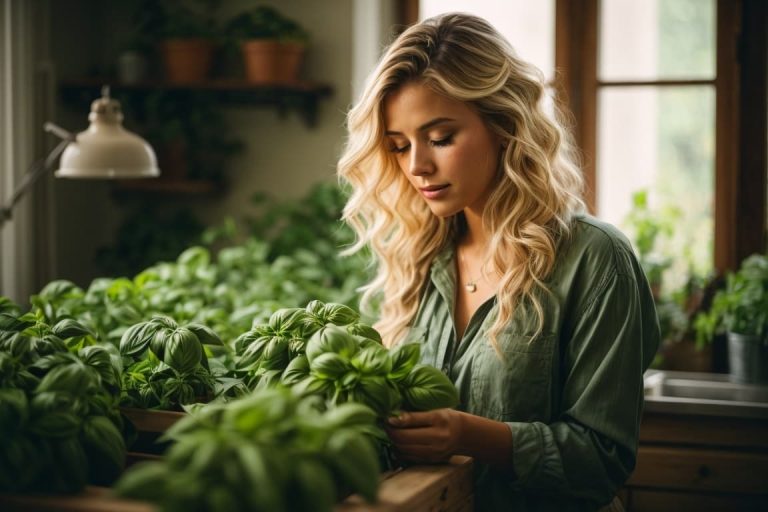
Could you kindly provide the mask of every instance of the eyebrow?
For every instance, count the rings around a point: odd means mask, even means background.
[[[429,129],[435,126],[443,123],[455,121],[455,119],[443,117],[439,117],[431,120],[425,123],[418,127],[417,131],[424,131]],[[389,130],[385,132],[385,135],[404,135],[400,132],[396,131],[389,131]]]

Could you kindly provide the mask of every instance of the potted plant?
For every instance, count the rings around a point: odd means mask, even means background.
[[[283,84],[297,81],[301,65],[309,38],[307,33],[299,24],[283,15],[273,7],[260,6],[241,13],[230,20],[227,27],[229,36],[239,42],[242,53],[246,80],[255,83]]]
[[[144,1],[138,3],[134,16],[138,33],[157,41],[166,78],[169,82],[180,83],[199,82],[206,79],[212,66],[214,52],[216,45],[216,30],[213,14],[221,0],[199,0],[193,1],[167,0],[162,2]]]
[[[716,334],[723,333],[727,334],[729,363],[731,380],[742,383],[768,383],[768,255],[756,254],[744,260],[737,272],[726,274],[726,287],[715,294],[710,310],[697,316],[695,324],[698,343],[706,343],[712,340]]]

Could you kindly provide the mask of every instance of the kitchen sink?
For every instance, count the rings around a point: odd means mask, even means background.
[[[649,411],[726,416],[768,418],[768,386],[736,383],[730,381],[727,374],[647,370],[644,380],[645,410]]]

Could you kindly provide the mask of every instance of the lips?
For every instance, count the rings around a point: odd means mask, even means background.
[[[431,185],[424,187],[420,187],[419,189],[421,193],[426,199],[433,200],[439,200],[448,195],[447,190],[450,186],[447,184],[443,184],[441,185]]]
[[[421,192],[434,192],[448,187],[450,185],[446,184],[441,184],[443,185],[431,185],[424,187],[420,187]]]

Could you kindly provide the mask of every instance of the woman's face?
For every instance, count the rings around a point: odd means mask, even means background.
[[[384,103],[384,112],[387,143],[395,156],[400,168],[413,186],[423,197],[434,214],[441,217],[448,217],[466,209],[480,215],[496,181],[501,141],[487,127],[480,116],[465,103],[442,96],[423,84],[410,82],[388,95]]]

